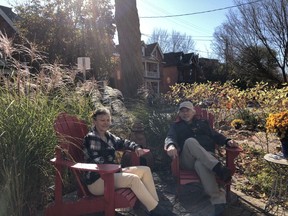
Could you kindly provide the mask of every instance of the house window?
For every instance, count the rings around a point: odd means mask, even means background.
[[[148,71],[150,71],[157,72],[158,70],[158,65],[153,63],[149,63],[148,66]]]

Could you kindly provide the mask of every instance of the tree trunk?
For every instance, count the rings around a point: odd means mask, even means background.
[[[124,96],[130,98],[135,98],[137,95],[137,91],[143,84],[143,68],[142,64],[141,41],[141,36],[139,24],[139,20],[138,13],[136,5],[136,0],[115,0],[115,18],[117,30],[118,31],[119,49],[121,65],[122,80],[123,92]]]

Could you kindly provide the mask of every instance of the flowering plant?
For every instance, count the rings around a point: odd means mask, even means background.
[[[244,120],[240,119],[235,119],[231,122],[231,126],[235,128],[235,129],[239,129],[240,128],[245,124]]]
[[[266,128],[267,132],[274,133],[275,133],[282,139],[286,136],[288,136],[288,111],[282,111],[284,112],[274,113],[270,113],[267,119],[266,120]]]

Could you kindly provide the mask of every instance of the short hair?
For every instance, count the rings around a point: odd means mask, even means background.
[[[111,114],[109,110],[110,109],[104,108],[100,108],[96,110],[92,115],[93,120],[94,120],[98,117],[96,116],[103,115],[107,115],[111,116]]]

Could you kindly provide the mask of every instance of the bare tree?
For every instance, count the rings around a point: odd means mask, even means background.
[[[287,82],[286,74],[288,49],[288,4],[287,0],[280,0],[276,1],[272,0],[266,0],[264,4],[263,1],[252,2],[241,0],[236,0],[235,3],[240,6],[236,12],[230,11],[228,15],[227,14],[228,21],[215,31],[214,36],[216,40],[215,44],[219,43],[218,46],[213,46],[218,50],[218,54],[221,54],[220,49],[222,45],[222,57],[226,55],[228,49],[232,50],[234,58],[242,54],[244,50],[250,47],[265,47],[270,56],[281,70],[284,82]]]
[[[158,28],[153,30],[153,32],[151,36],[147,41],[147,43],[153,43],[158,42],[159,45],[164,53],[171,52],[177,52],[181,51],[185,53],[192,52],[195,48],[195,44],[191,36],[186,35],[185,33],[183,34],[174,30],[173,30],[171,34],[169,34],[166,30]]]
[[[147,43],[151,43],[158,42],[158,43],[161,48],[163,52],[168,49],[169,45],[168,40],[169,42],[169,35],[168,31],[163,29],[157,28],[155,29],[154,29],[152,34],[147,41]]]
[[[141,43],[141,38],[139,20],[138,13],[136,5],[136,0],[115,0],[115,15],[116,25],[118,33],[119,45],[119,49],[121,65],[121,69],[123,76],[123,92],[124,96],[132,98],[137,96],[137,90],[142,86],[143,82],[143,68],[142,64]]]

